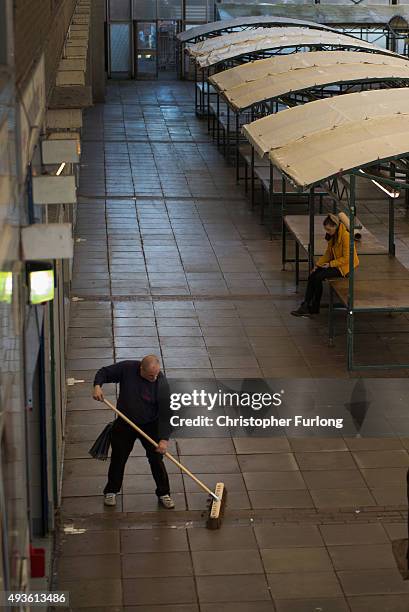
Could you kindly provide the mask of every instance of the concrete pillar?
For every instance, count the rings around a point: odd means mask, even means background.
[[[93,103],[105,102],[105,83],[106,79],[105,66],[105,49],[104,30],[105,4],[104,0],[92,0],[90,31],[89,60],[90,73],[92,80]]]

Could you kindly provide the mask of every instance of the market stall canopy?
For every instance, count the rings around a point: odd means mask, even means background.
[[[217,21],[193,27],[178,34],[177,37],[180,42],[185,43],[195,41],[198,39],[213,36],[220,32],[236,28],[247,28],[259,26],[267,27],[270,26],[298,26],[323,30],[329,30],[336,31],[325,25],[319,23],[291,18],[284,17],[264,16],[246,16],[227,20]]]
[[[219,62],[249,54],[268,50],[301,47],[333,47],[354,48],[370,52],[391,55],[396,55],[392,52],[357,38],[330,31],[324,31],[298,27],[289,27],[285,28],[256,28],[252,30],[232,33],[205,40],[188,48],[188,52],[196,61],[201,68],[211,66]]]
[[[348,94],[304,104],[266,117],[244,127],[244,131],[254,145],[258,141],[257,150],[261,153],[269,152],[271,162],[293,181],[296,185],[305,189],[324,180],[379,161],[407,156],[409,152],[409,90],[405,88],[377,90]]]
[[[298,141],[323,129],[332,129],[336,126],[345,125],[352,121],[363,121],[370,117],[409,112],[409,106],[405,108],[409,98],[409,91],[405,88],[395,88],[397,89],[378,90],[348,94],[316,101],[281,111],[276,114],[267,116],[243,126],[242,131],[262,158],[272,149],[289,144],[293,141]],[[314,121],[310,122],[310,115],[314,117]]]
[[[343,83],[358,83],[378,81],[409,81],[409,61],[403,57],[345,51],[320,51],[283,55],[247,63],[211,76],[209,80],[224,97],[233,109],[242,110],[254,104],[318,86]]]

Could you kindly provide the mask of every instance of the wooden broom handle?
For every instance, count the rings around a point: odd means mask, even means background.
[[[202,489],[213,497],[216,501],[220,501],[218,496],[213,492],[189,470],[168,452],[163,454],[176,465],[184,472],[192,478]],[[120,411],[110,402],[104,398],[103,400],[106,405],[112,410],[116,413],[132,427],[155,447],[158,448],[160,445],[141,429],[132,421],[127,417]]]

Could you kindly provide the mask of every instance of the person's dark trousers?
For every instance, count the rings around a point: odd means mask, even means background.
[[[141,436],[129,425],[118,416],[113,425],[111,439],[111,459],[108,474],[108,481],[104,489],[104,494],[109,493],[118,493],[122,486],[125,465],[134,445],[135,440],[139,438],[145,450],[156,485],[156,496],[168,495],[170,491],[169,481],[167,471],[163,459],[163,455],[157,452],[151,443]],[[157,442],[159,441],[158,434],[158,421],[152,423],[141,425],[140,428]]]
[[[323,290],[323,281],[327,279],[341,277],[342,275],[338,268],[333,267],[329,268],[322,268],[318,267],[315,271],[310,274],[308,281],[305,297],[305,302],[309,307],[311,312],[319,313],[320,306]]]

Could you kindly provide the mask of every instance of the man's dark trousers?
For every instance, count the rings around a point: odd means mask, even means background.
[[[122,419],[118,416],[113,426],[111,436],[111,460],[108,475],[108,482],[104,490],[104,494],[109,493],[118,493],[122,486],[125,465],[134,445],[135,440],[139,438],[145,450],[156,485],[156,496],[168,495],[170,491],[169,481],[167,471],[163,461],[163,455],[156,451],[155,447]],[[141,425],[141,429],[157,442],[159,442],[158,435],[158,422]]]

